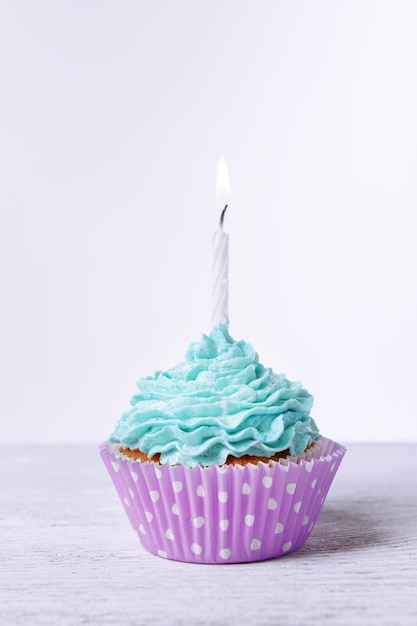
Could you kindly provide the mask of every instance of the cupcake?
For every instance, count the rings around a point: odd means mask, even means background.
[[[277,375],[259,362],[258,354],[249,343],[232,339],[225,324],[219,324],[199,341],[191,344],[182,363],[165,372],[160,371],[138,382],[138,392],[131,400],[131,408],[122,415],[109,439],[100,448],[101,455],[132,525],[144,547],[151,552],[165,558],[198,563],[232,563],[258,561],[286,554],[300,547],[311,533],[345,450],[342,446],[322,436],[310,414],[314,398],[297,382],[291,382],[282,374]]]

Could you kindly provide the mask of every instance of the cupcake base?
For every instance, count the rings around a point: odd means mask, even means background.
[[[313,529],[333,479],[345,453],[345,447],[322,436],[308,451],[296,458],[290,457],[267,463],[202,467],[167,466],[151,462],[133,461],[121,455],[116,445],[105,442],[100,449],[100,453],[131,523],[144,547],[152,553],[165,558],[188,562],[217,564],[251,562],[273,558],[292,552],[304,544]]]

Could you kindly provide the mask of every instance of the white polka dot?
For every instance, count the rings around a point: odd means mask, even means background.
[[[194,544],[191,544],[191,550],[194,554],[199,555],[201,554],[202,550],[202,546],[196,543],[192,543]]]
[[[155,473],[158,479],[160,479],[162,476],[162,472],[159,468],[155,466]]]
[[[248,483],[245,482],[242,487],[242,494],[247,495],[251,493],[251,489]]]
[[[147,511],[146,510],[145,515],[146,517],[148,522],[151,522],[153,519],[153,514],[151,512]]]
[[[179,493],[183,488],[183,483],[180,481],[174,481],[173,484],[173,488],[176,493]]]
[[[225,503],[227,501],[228,497],[228,493],[223,491],[219,491],[221,492],[218,492],[218,498],[221,503]]]
[[[274,510],[276,509],[278,505],[276,500],[272,498],[271,497],[268,501],[268,509],[270,510]]]
[[[111,461],[111,465],[112,465],[114,471],[117,472],[118,472],[120,467],[118,463],[113,461]]]
[[[281,534],[283,532],[284,528],[283,523],[282,525],[279,521],[276,525],[274,533],[277,534]]]
[[[336,463],[333,463],[331,467],[330,466],[330,470],[332,473],[335,467]]]
[[[168,529],[165,534],[166,538],[171,541],[174,541],[175,539],[174,535],[171,529]]]
[[[130,506],[130,502],[127,496],[124,497],[124,503],[127,505],[125,506]]]
[[[134,494],[133,489],[132,491],[129,487],[128,491],[129,489],[129,493],[132,499],[134,498]]]
[[[258,539],[253,539],[250,545],[250,549],[252,550],[256,550],[260,548],[261,546],[261,541]]]
[[[220,473],[225,473],[227,470],[227,466],[225,463],[225,465],[218,467],[219,474]]]
[[[138,474],[136,472],[132,471],[130,472],[132,477],[135,483],[136,482],[138,481]]]
[[[319,488],[317,492],[317,496],[320,495],[321,491],[321,488]]]
[[[158,500],[160,496],[159,492],[155,490],[151,490],[150,493],[151,500],[154,502],[158,501]]]
[[[262,483],[264,487],[269,488],[272,486],[273,481],[272,477],[266,476],[262,479]]]
[[[311,482],[311,487],[314,489],[317,483],[317,478],[315,479]]]
[[[293,542],[289,541],[284,544],[283,544],[282,548],[283,552],[288,552],[290,549],[292,545],[292,543]]]
[[[322,497],[320,502],[322,503],[320,504],[323,504],[325,500],[325,497]]]
[[[175,502],[174,505],[172,507],[172,513],[175,515],[179,515],[179,511],[178,506]]]
[[[308,532],[310,533],[312,530],[314,526],[314,522],[312,522],[309,527]]]
[[[229,525],[229,520],[227,519],[222,519],[224,520],[220,520],[219,524],[220,528],[222,531],[226,531],[228,529]]]
[[[303,519],[302,526],[308,525],[307,524],[309,520],[309,518],[306,514]]]
[[[289,483],[286,488],[287,493],[291,495],[294,494],[296,487],[296,483]]]
[[[230,558],[231,554],[231,550],[229,548],[225,548],[220,550],[220,557],[225,560]]]
[[[162,550],[158,550],[157,554],[161,557],[163,558],[167,558],[167,554],[166,552]]]
[[[143,524],[140,524],[139,527],[139,531],[143,534],[144,534],[145,536],[146,532],[144,528]]]
[[[255,518],[254,515],[250,515],[250,514],[245,516],[244,521],[247,526],[253,526]]]
[[[300,501],[296,503],[293,508],[294,508],[294,510],[297,514],[300,510],[302,502]]]
[[[315,462],[311,461],[305,464],[305,468],[307,472],[311,472],[313,467],[314,463]]]
[[[193,521],[193,525],[197,528],[199,528],[203,526],[205,522],[204,517],[200,517],[202,516],[195,518]]]
[[[197,488],[197,492],[196,492],[198,496],[203,497],[204,497],[205,493],[204,489],[202,485],[201,485]]]

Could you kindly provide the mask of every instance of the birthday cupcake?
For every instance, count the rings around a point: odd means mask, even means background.
[[[261,364],[253,347],[245,341],[234,341],[225,325],[219,324],[199,341],[190,345],[184,362],[165,372],[138,381],[139,392],[131,399],[131,408],[121,417],[108,441],[101,446],[101,454],[128,516],[144,547],[156,555],[181,561],[203,563],[233,563],[263,560],[289,553],[302,545],[311,533],[345,450],[342,446],[322,436],[310,414],[314,398],[297,382],[291,382],[282,374],[278,375]]]

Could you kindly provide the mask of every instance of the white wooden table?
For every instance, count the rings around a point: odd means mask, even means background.
[[[319,520],[308,542],[299,551],[272,561],[239,565],[193,565],[164,560],[144,551],[130,526],[95,447],[83,446],[34,447],[25,449],[0,446],[0,625],[68,625],[177,626],[246,625],[257,626],[354,625],[417,626],[417,445],[350,444]]]

